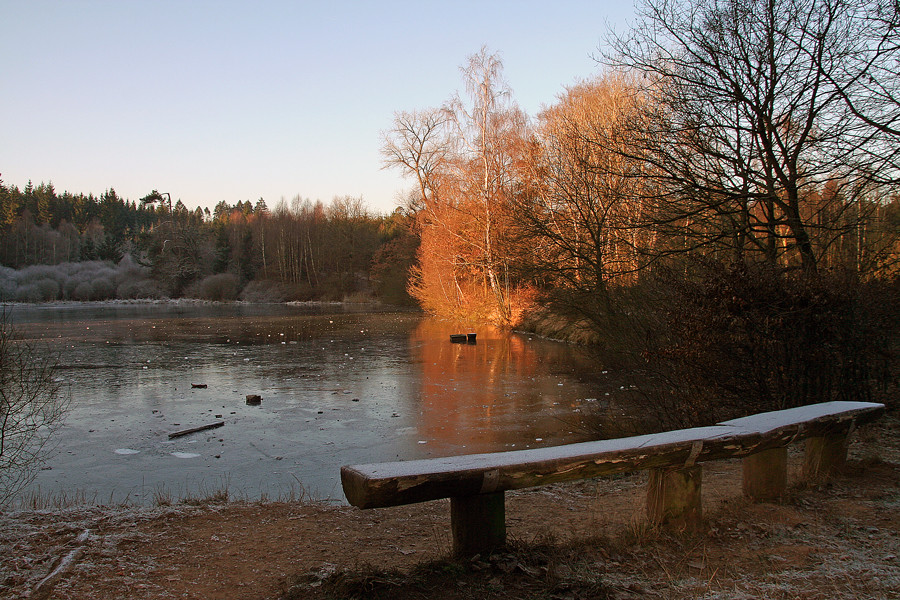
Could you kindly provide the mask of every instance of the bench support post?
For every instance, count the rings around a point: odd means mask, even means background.
[[[824,478],[833,473],[843,470],[846,465],[848,436],[845,432],[818,437],[811,437],[806,440],[806,447],[803,476],[806,481],[814,481]]]
[[[787,487],[787,447],[782,447],[765,450],[748,456],[743,459],[743,493],[746,497],[760,501],[770,501],[783,497]]]
[[[702,466],[695,465],[690,467],[662,469],[650,469],[647,496],[647,510],[650,521],[655,524],[670,524],[681,529],[698,527],[702,519],[701,488],[702,484]]]
[[[453,540],[453,551],[456,556],[468,557],[504,547],[506,542],[505,512],[504,491],[494,493],[455,497],[451,497],[451,525]]]

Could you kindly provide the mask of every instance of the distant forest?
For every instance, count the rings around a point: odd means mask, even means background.
[[[31,184],[22,189],[0,183],[0,300],[24,302],[187,297],[214,300],[244,299],[254,301],[378,299],[394,303],[408,303],[405,274],[414,258],[417,242],[410,230],[410,219],[400,210],[387,217],[370,213],[359,198],[336,198],[329,204],[296,198],[270,209],[262,199],[231,204],[222,201],[213,209],[188,209],[179,199],[173,204],[169,195],[155,191],[136,201],[119,197],[112,187],[100,196],[57,192],[51,183]]]

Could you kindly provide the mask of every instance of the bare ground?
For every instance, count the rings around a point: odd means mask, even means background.
[[[449,502],[431,502],[412,506],[364,511],[347,507],[285,503],[230,503],[144,508],[77,507],[56,511],[15,511],[0,514],[0,598],[119,599],[243,599],[372,597],[457,599],[470,598],[656,598],[801,599],[900,598],[900,425],[895,415],[859,431],[851,447],[849,472],[817,486],[795,487],[781,504],[751,504],[741,498],[741,469],[738,461],[705,464],[703,485],[705,528],[697,534],[650,529],[643,515],[645,474],[541,488],[506,494],[510,551],[459,562],[449,560]],[[40,584],[67,556],[71,560],[55,582]],[[797,471],[800,452],[791,452],[792,471]]]

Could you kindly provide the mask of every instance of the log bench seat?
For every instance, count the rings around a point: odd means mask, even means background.
[[[347,466],[341,468],[342,487],[350,504],[363,509],[385,507],[450,498],[453,548],[456,555],[471,555],[504,546],[506,537],[504,491],[648,469],[647,512],[652,522],[696,525],[701,517],[700,495],[702,472],[699,462],[743,457],[744,494],[758,500],[776,499],[786,491],[787,447],[794,442],[806,440],[804,478],[820,478],[841,467],[846,459],[848,437],[858,426],[876,419],[885,411],[882,404],[858,402],[829,402],[807,406],[758,414],[708,426],[638,436],[524,450]]]

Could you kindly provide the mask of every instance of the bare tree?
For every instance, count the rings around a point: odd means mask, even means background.
[[[740,261],[754,253],[771,263],[800,264],[805,272],[816,272],[822,253],[854,223],[844,214],[871,193],[871,176],[886,164],[884,153],[872,153],[872,137],[832,81],[853,54],[857,22],[846,9],[856,0],[645,0],[640,7],[641,23],[626,35],[613,37],[614,52],[604,58],[609,63],[636,71],[645,77],[650,114],[629,131],[638,149],[632,156],[646,163],[657,211],[655,223],[670,241],[670,251],[705,247],[725,249]],[[836,202],[808,202],[828,186]]]
[[[883,161],[882,169],[873,172],[872,176],[876,181],[894,183],[900,180],[900,104],[900,0],[830,0],[825,4],[846,22],[844,41],[847,50],[840,61],[836,61],[829,55],[812,55],[819,66],[823,77],[834,87],[853,115],[869,128],[864,130],[865,151]]]
[[[513,101],[511,90],[502,75],[503,64],[498,54],[490,54],[485,46],[477,53],[469,56],[467,64],[461,68],[469,103],[456,96],[450,104],[448,110],[456,131],[460,154],[455,164],[459,190],[467,202],[459,201],[456,206],[467,215],[466,221],[473,226],[473,234],[466,236],[475,252],[472,259],[493,296],[499,322],[504,323],[510,322],[512,306],[509,291],[509,258],[504,248],[509,227],[509,206],[516,186],[515,175],[518,150],[526,132],[526,117]]]
[[[383,134],[384,139],[381,151],[384,160],[385,168],[401,168],[405,174],[416,177],[418,197],[411,208],[416,209],[427,207],[430,200],[437,199],[437,177],[443,168],[450,150],[446,133],[448,118],[446,111],[438,109],[396,113],[392,128]]]
[[[8,313],[4,310],[0,315],[0,505],[8,503],[19,492],[32,481],[41,466],[51,434],[60,426],[68,405],[69,398],[56,378],[56,362],[53,357],[16,338],[16,333],[10,322]]]
[[[643,252],[652,241],[648,230],[637,227],[644,222],[642,163],[624,157],[621,147],[630,141],[622,135],[622,125],[642,110],[640,92],[627,78],[611,73],[569,88],[557,104],[547,109],[540,115],[530,181],[534,182],[527,192],[515,197],[518,220],[517,237],[524,251],[523,261],[553,294],[556,303],[568,312],[592,319],[608,311],[608,290],[611,285],[633,283],[636,274],[643,266]]]

